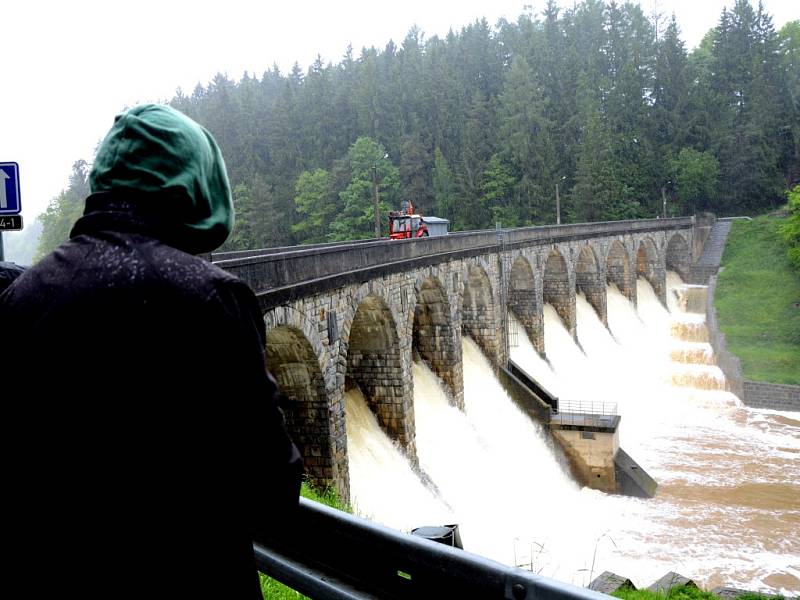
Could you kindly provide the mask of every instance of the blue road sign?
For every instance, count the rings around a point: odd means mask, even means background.
[[[0,162],[0,215],[15,215],[21,213],[21,201],[19,175],[19,165],[15,162]]]

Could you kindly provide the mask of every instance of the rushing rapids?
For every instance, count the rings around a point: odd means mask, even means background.
[[[577,345],[549,304],[544,307],[546,361],[535,352],[517,323],[519,345],[511,349],[512,358],[559,398],[617,402],[621,416],[620,443],[659,483],[658,495],[650,500],[613,496],[580,487],[570,477],[562,455],[541,427],[519,412],[494,376],[491,366],[471,339],[463,339],[465,413],[450,406],[443,385],[424,364],[414,364],[414,397],[419,468],[413,469],[403,454],[381,431],[357,389],[347,393],[347,422],[352,494],[358,513],[406,531],[420,525],[459,522],[466,549],[581,586],[606,569],[628,576],[638,585],[647,585],[667,571],[680,571],[708,587],[722,584],[788,594],[800,592],[800,422],[792,413],[748,409],[724,389],[724,379],[714,363],[702,315],[686,313],[682,282],[670,272],[667,312],[644,279],[638,282],[638,310],[613,286],[608,288],[608,330],[582,295],[577,300]]]

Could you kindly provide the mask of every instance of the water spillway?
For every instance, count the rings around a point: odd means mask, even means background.
[[[613,285],[608,288],[608,329],[583,296],[577,297],[577,345],[549,304],[544,309],[546,362],[534,351],[519,325],[519,345],[511,350],[512,358],[559,398],[617,402],[621,416],[620,442],[661,485],[653,500],[613,496],[581,487],[573,481],[560,453],[543,428],[518,411],[495,378],[489,364],[471,339],[463,339],[465,413],[451,407],[441,381],[421,362],[414,365],[414,404],[420,472],[415,472],[367,413],[360,416],[361,435],[353,437],[349,394],[347,422],[352,494],[359,513],[404,530],[421,525],[459,522],[466,549],[581,586],[605,569],[630,577],[637,585],[647,585],[671,569],[682,572],[708,587],[727,585],[786,593],[800,592],[800,423],[791,413],[748,409],[723,389],[707,343],[701,340],[704,323],[698,315],[685,313],[686,304],[674,291],[683,284],[670,273],[667,311],[644,279],[638,282],[638,310]],[[375,496],[375,489],[389,490],[388,499]],[[392,459],[371,448],[382,445]],[[689,323],[687,336],[675,323]]]
[[[388,526],[407,531],[419,525],[421,520],[427,523],[442,523],[448,519],[451,512],[445,503],[433,491],[426,487],[419,473],[415,471],[400,448],[381,430],[361,391],[355,387],[346,391],[345,408],[349,447],[348,455],[349,459],[352,494],[351,504],[356,514],[379,521]]]

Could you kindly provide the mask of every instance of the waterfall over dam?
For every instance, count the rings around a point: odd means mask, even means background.
[[[582,487],[572,479],[565,457],[544,428],[519,411],[494,375],[492,367],[471,338],[462,338],[465,412],[451,406],[445,386],[423,362],[413,364],[414,404],[418,466],[410,464],[403,452],[381,430],[358,389],[347,391],[346,412],[352,500],[356,513],[407,532],[416,526],[459,523],[465,549],[580,586],[609,569],[644,587],[671,569],[688,576],[707,588],[724,585],[789,594],[800,592],[800,421],[794,413],[749,409],[725,389],[724,378],[714,363],[702,315],[686,312],[678,276],[668,273],[667,311],[644,278],[637,281],[638,309],[612,285],[607,290],[607,329],[582,294],[577,299],[577,345],[551,305],[543,307],[547,361],[539,356],[512,315],[510,327],[517,332],[518,345],[511,348],[511,358],[559,399],[616,402],[621,416],[620,444],[660,483],[656,497],[648,500],[607,494]]]

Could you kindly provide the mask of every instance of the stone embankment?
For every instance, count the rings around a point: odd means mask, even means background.
[[[637,589],[630,579],[606,570],[589,584],[589,589],[609,595],[624,589],[633,590]],[[664,598],[668,597],[672,589],[685,586],[694,588],[698,588],[697,584],[692,580],[680,574],[673,572],[669,572],[645,589],[657,594]],[[763,598],[782,598],[778,596],[723,586],[719,586],[711,590],[711,593],[723,600],[733,600],[745,594],[757,594]]]
[[[719,328],[716,310],[714,306],[714,296],[720,262],[731,224],[730,220],[719,219],[713,226],[701,256],[692,269],[692,283],[708,284],[706,312],[706,323],[709,334],[709,340],[717,360],[717,364],[724,373],[727,383],[727,389],[738,396],[744,404],[750,407],[787,411],[800,411],[800,386],[765,383],[748,380],[744,378],[739,359],[728,350],[725,336]]]

